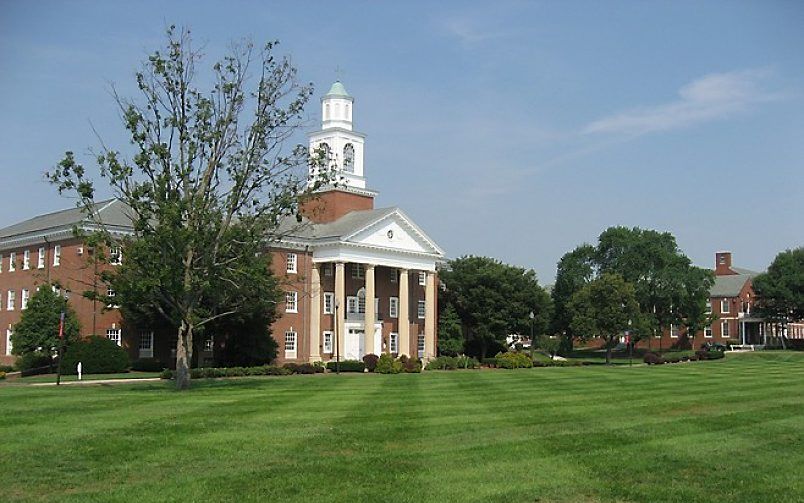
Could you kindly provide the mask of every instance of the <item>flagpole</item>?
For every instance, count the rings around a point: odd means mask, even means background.
[[[64,325],[65,313],[63,310],[60,315],[59,329],[58,336],[59,340],[58,353],[57,380],[56,382],[57,386],[60,385],[60,380],[62,364],[62,357],[64,342]]]

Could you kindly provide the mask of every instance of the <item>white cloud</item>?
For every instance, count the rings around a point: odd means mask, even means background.
[[[684,128],[695,124],[718,119],[746,110],[753,104],[774,99],[776,96],[762,89],[761,84],[768,74],[766,70],[747,70],[741,71],[706,75],[684,86],[678,91],[679,97],[676,101],[661,105],[633,109],[593,121],[583,129],[583,133],[614,133],[638,135],[653,132]]]

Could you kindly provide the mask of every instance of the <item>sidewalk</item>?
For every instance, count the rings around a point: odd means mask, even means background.
[[[151,382],[163,380],[157,376],[153,378],[133,378],[111,379],[90,380],[72,381],[65,381],[60,384],[62,385],[78,385],[101,384],[133,383],[134,382]],[[56,382],[48,382],[46,383],[31,383],[30,386],[56,386]]]

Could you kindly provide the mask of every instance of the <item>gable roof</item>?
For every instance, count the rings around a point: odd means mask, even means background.
[[[710,291],[710,297],[735,297],[739,295],[745,284],[758,274],[757,272],[732,267],[731,269],[740,274],[720,275],[716,276],[714,284]]]

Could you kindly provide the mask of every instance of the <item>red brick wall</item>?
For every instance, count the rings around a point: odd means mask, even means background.
[[[354,211],[369,210],[374,208],[374,201],[373,197],[337,190],[331,190],[321,193],[314,199],[309,200],[302,204],[301,213],[315,223],[328,223],[336,220],[348,213]]]

